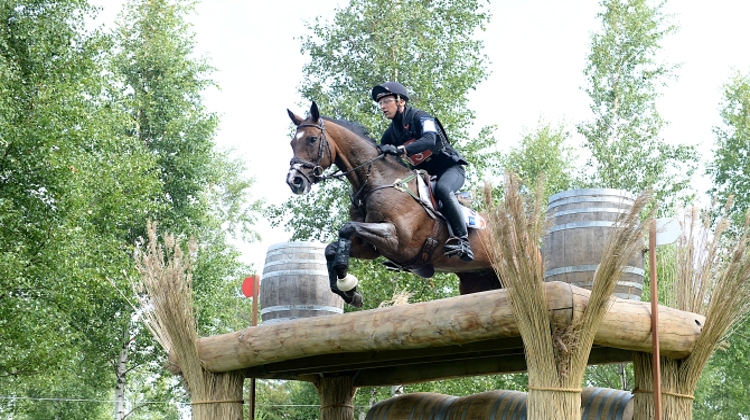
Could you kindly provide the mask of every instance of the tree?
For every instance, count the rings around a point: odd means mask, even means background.
[[[381,0],[355,0],[337,11],[332,23],[321,22],[318,18],[308,25],[311,34],[302,37],[302,52],[310,54],[311,60],[303,69],[304,78],[299,91],[304,97],[317,102],[323,114],[330,117],[358,122],[365,126],[383,130],[387,124],[377,111],[369,95],[372,86],[391,80],[399,81],[412,90],[411,103],[438,116],[444,124],[454,145],[463,152],[472,164],[469,168],[470,178],[475,180],[496,154],[490,153],[493,146],[489,128],[482,129],[477,138],[470,139],[468,132],[475,115],[468,107],[467,93],[486,77],[486,57],[481,54],[482,42],[474,38],[475,32],[484,28],[489,16],[483,9],[487,2],[476,0],[424,2],[413,0],[393,2]],[[313,239],[329,241],[336,237],[338,228],[348,219],[348,185],[343,183],[321,185],[308,196],[293,199],[267,213],[275,225],[283,223],[294,233],[294,239]],[[329,209],[324,215],[319,208]]]
[[[118,136],[127,117],[118,107],[105,80],[99,76],[103,73],[102,52],[109,47],[101,33],[86,31],[86,20],[94,11],[83,1],[50,1],[0,2],[0,160],[0,320],[3,353],[0,357],[1,394],[26,397],[88,398],[94,401],[105,400],[110,391],[99,384],[111,377],[110,367],[100,355],[111,331],[118,331],[124,320],[116,309],[123,304],[105,278],[132,265],[120,242],[112,233],[121,222],[136,219],[150,207],[148,201],[120,201],[125,194],[148,197],[159,187],[148,171],[151,160],[138,145]],[[3,412],[18,418],[98,418],[111,410],[101,402],[80,404],[2,400]]]
[[[670,144],[660,137],[660,132],[666,123],[659,114],[655,102],[659,95],[658,89],[674,76],[675,66],[662,62],[658,58],[662,41],[677,29],[663,12],[665,1],[631,0],[603,0],[599,3],[604,10],[598,14],[603,28],[591,36],[591,50],[584,73],[588,84],[585,89],[592,101],[593,120],[579,124],[578,130],[585,138],[584,145],[591,154],[587,165],[592,172],[588,176],[588,185],[592,187],[617,188],[637,194],[652,187],[661,213],[670,213],[677,202],[692,199],[693,193],[688,190],[697,160],[697,154],[693,146]],[[627,388],[633,370],[622,365],[588,367],[586,377],[588,381],[612,388],[619,381],[618,388]]]
[[[729,210],[734,226],[743,226],[750,207],[750,125],[750,75],[737,72],[724,87],[724,96],[720,112],[723,124],[718,127],[714,127],[715,147],[712,161],[708,164],[707,172],[714,182],[707,194],[719,202],[723,209],[732,196],[733,204]],[[695,418],[703,420],[726,418],[727,413],[750,413],[750,404],[746,397],[750,392],[750,377],[745,369],[737,369],[749,356],[750,320],[746,320],[716,353],[709,363],[696,392]]]
[[[128,278],[135,275],[131,253],[149,218],[161,218],[177,234],[199,238],[202,247],[198,256],[197,289],[203,332],[224,332],[238,328],[230,310],[239,304],[233,284],[246,273],[235,249],[227,243],[225,228],[251,235],[249,228],[261,203],[248,204],[249,181],[241,177],[243,167],[213,146],[215,119],[200,106],[201,78],[191,84],[190,49],[176,40],[180,47],[171,49],[163,38],[150,38],[151,53],[162,61],[146,63],[150,71],[168,70],[140,84],[129,85],[122,67],[112,66],[112,40],[98,30],[88,31],[87,20],[95,11],[82,0],[38,1],[0,3],[0,244],[0,394],[14,396],[19,400],[0,400],[0,413],[17,418],[111,418],[113,406],[109,403],[117,382],[122,395],[127,392],[125,376],[134,369],[150,383],[165,383],[151,339],[140,330],[123,292],[129,291]],[[180,13],[185,9],[156,2],[145,2],[163,12]],[[175,21],[154,21],[156,29],[173,30]],[[113,63],[124,65],[123,57],[139,52],[132,48]],[[169,53],[180,68],[156,66],[170,64]],[[150,130],[150,137],[141,137],[141,129]],[[66,398],[91,400],[66,402]],[[62,400],[47,401],[51,395]]]
[[[589,183],[595,186],[623,189],[636,194],[653,187],[657,200],[664,204],[661,209],[668,209],[679,200],[690,199],[692,193],[688,191],[697,159],[695,148],[691,146],[670,144],[659,136],[665,122],[657,111],[655,101],[659,94],[658,90],[673,73],[674,67],[656,60],[662,41],[677,29],[663,12],[664,1],[653,3],[646,0],[604,0],[600,3],[604,11],[599,14],[602,22],[602,31],[592,35],[591,50],[585,72],[588,84],[586,90],[592,101],[593,120],[580,124],[577,129],[585,138],[585,146],[591,153],[589,165],[593,170]]]
[[[503,156],[502,165],[506,170],[513,171],[528,188],[534,191],[538,182],[544,182],[544,200],[548,199],[551,195],[574,188],[577,184],[575,164],[576,157],[571,146],[566,144],[570,139],[570,135],[562,125],[555,127],[548,123],[540,121],[535,131],[524,133],[518,147],[510,149],[508,153]]]
[[[707,173],[712,179],[712,186],[708,192],[709,196],[718,199],[722,206],[726,204],[729,197],[733,197],[734,204],[732,210],[734,224],[743,225],[745,213],[750,209],[750,74],[745,75],[738,73],[724,87],[724,95],[722,107],[720,113],[723,125],[718,127],[714,127],[715,147],[712,160],[708,166]]]
[[[694,419],[699,420],[707,420],[731,418],[742,419],[741,415],[745,415],[750,412],[750,402],[747,397],[750,390],[750,378],[746,369],[738,369],[738,366],[745,366],[750,355],[750,321],[746,320],[738,326],[737,330],[718,348],[700,378],[696,392],[696,401],[694,405]]]
[[[212,70],[205,58],[193,59],[194,40],[185,17],[195,9],[193,1],[131,0],[120,18],[116,40],[118,49],[113,59],[113,72],[120,82],[127,110],[134,122],[130,135],[156,159],[155,165],[162,189],[154,199],[158,204],[157,210],[148,216],[158,221],[160,229],[180,237],[194,237],[200,245],[193,277],[200,334],[224,333],[246,326],[240,324],[237,286],[249,269],[239,261],[239,253],[228,241],[224,228],[234,231],[251,240],[258,236],[248,228],[255,220],[262,203],[249,201],[248,192],[253,183],[241,175],[244,168],[240,162],[230,159],[228,152],[217,152],[214,142],[218,118],[202,104],[202,92],[214,82],[207,77]],[[127,371],[126,365],[137,366],[153,359],[146,351],[152,344],[151,337],[141,336],[134,338],[141,348],[129,359],[120,352],[119,371],[123,376]],[[143,234],[144,225],[129,225],[131,242]]]

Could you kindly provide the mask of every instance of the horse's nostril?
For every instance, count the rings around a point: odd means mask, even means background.
[[[293,183],[295,186],[299,186],[303,185],[303,179],[300,177],[294,177],[293,182]]]

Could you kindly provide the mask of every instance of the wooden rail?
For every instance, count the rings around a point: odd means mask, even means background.
[[[525,367],[522,341],[503,289],[426,302],[250,327],[238,332],[198,339],[199,355],[205,367],[212,372],[244,370],[248,377],[311,380],[322,374],[345,373],[355,375],[355,386],[418,382],[449,377],[523,371]],[[648,302],[615,299],[595,338],[590,360],[592,364],[621,362],[631,360],[633,352],[651,352],[650,306]],[[705,318],[699,315],[667,307],[659,306],[660,347],[662,355],[680,360],[690,354],[700,333]],[[544,283],[548,306],[554,323],[566,326],[580,318],[590,296],[590,291],[560,282]]]

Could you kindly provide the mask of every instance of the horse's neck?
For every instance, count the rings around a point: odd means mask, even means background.
[[[359,136],[337,125],[335,131],[330,133],[336,136],[335,142],[337,150],[335,163],[339,169],[345,172],[358,168],[347,174],[347,178],[355,189],[360,189],[364,186],[364,190],[386,183],[390,183],[408,173],[408,169],[394,162],[386,157],[378,159],[378,151],[370,141]]]

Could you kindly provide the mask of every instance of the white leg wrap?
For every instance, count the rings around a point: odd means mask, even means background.
[[[337,287],[340,291],[344,292],[348,292],[356,287],[358,283],[358,279],[348,272],[345,278],[337,280]]]

